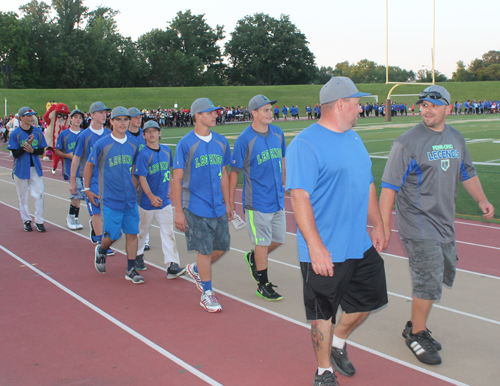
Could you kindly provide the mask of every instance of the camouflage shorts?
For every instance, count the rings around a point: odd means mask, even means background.
[[[196,250],[203,255],[210,255],[214,250],[221,251],[228,251],[230,247],[230,238],[227,213],[217,218],[206,218],[198,216],[189,211],[188,209],[184,208],[183,211],[187,221],[187,227],[185,233],[188,251]]]
[[[411,274],[412,278],[413,297],[428,300],[440,300],[442,292],[442,284],[452,287],[456,273],[457,256],[455,240],[449,243],[441,243],[435,240],[403,239],[403,243],[408,254]]]

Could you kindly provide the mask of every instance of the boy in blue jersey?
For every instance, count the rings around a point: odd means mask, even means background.
[[[111,110],[105,106],[103,102],[94,102],[90,107],[89,111],[92,119],[91,126],[80,134],[76,140],[71,167],[70,182],[69,190],[72,195],[77,195],[78,185],[84,186],[84,171],[89,156],[96,141],[110,134],[110,130],[104,128],[103,126],[106,121],[106,113]],[[90,227],[90,238],[92,243],[96,244],[101,242],[102,238],[102,228],[101,209],[98,204],[95,205],[86,198],[87,202],[87,206],[91,219],[89,223]],[[91,175],[91,180],[87,181],[92,191],[98,195],[97,176],[97,170],[95,170],[93,175]],[[108,254],[114,254],[113,250],[109,250]]]
[[[127,133],[127,137],[132,140],[137,141],[139,152],[146,144],[143,134],[143,130],[141,129],[143,116],[145,114],[135,107],[131,107],[127,110],[129,111],[130,119],[129,127]],[[149,231],[146,237],[146,243],[144,249],[146,251],[150,250],[149,241]],[[143,264],[138,266],[140,267],[146,266]]]
[[[167,268],[167,279],[173,279],[185,273],[185,268],[181,268],[173,228],[173,213],[170,198],[170,169],[173,165],[172,153],[168,146],[159,143],[161,128],[155,121],[148,121],[144,126],[143,134],[146,141],[146,147],[139,151],[136,162],[135,175],[138,179],[139,186],[138,191],[138,200],[140,220],[139,226],[138,247],[136,262],[136,270],[146,269],[144,262],[144,251],[152,222],[156,218],[160,228],[164,261]]]
[[[195,126],[194,130],[190,132],[179,141],[175,152],[172,188],[174,204],[176,209],[175,218],[175,226],[180,230],[186,233],[187,249],[198,251],[197,262],[188,265],[187,270],[202,293],[200,304],[207,312],[221,312],[222,308],[215,295],[212,288],[212,264],[229,250],[230,238],[228,222],[233,219],[233,211],[229,204],[229,181],[226,167],[231,161],[230,147],[226,138],[210,129],[216,125],[217,111],[221,107],[215,107],[208,98],[199,98],[192,103],[191,112]]]
[[[81,130],[81,126],[84,116],[82,111],[75,109],[70,114],[70,120],[71,126],[67,129],[62,131],[58,137],[56,145],[54,150],[57,155],[63,159],[63,176],[65,180],[69,180],[71,172],[71,165],[77,137]],[[83,187],[81,179],[77,179],[77,194],[70,194],[70,206],[69,213],[66,219],[68,229],[75,230],[83,229],[83,225],[79,221],[80,200],[85,200],[85,196],[83,192]]]
[[[44,200],[44,186],[42,176],[43,173],[39,156],[43,155],[44,149],[47,145],[46,141],[42,132],[38,127],[32,126],[33,118],[36,113],[30,107],[23,107],[18,111],[19,122],[20,126],[13,130],[10,135],[7,147],[12,153],[14,158],[13,167],[13,177],[15,184],[19,202],[21,218],[24,224],[24,230],[27,232],[32,231],[31,220],[28,204],[28,190],[31,190],[31,194],[35,200],[35,224],[37,231],[42,232],[46,231],[44,224],[43,214]]]
[[[277,104],[274,108],[274,118],[275,120],[279,120],[279,108]]]
[[[288,146],[286,158],[287,165],[286,186],[290,191],[298,228],[297,238],[299,257],[303,279],[306,318],[312,320],[311,335],[318,365],[314,385],[337,384],[331,364],[343,375],[352,376],[356,371],[346,354],[346,340],[351,332],[367,318],[370,312],[386,304],[388,300],[383,259],[379,255],[385,240],[383,224],[377,200],[376,190],[373,180],[370,157],[360,137],[352,129],[356,124],[361,111],[360,97],[370,95],[359,92],[352,81],[345,77],[334,77],[319,91],[322,115],[319,121],[301,132]],[[374,225],[371,241],[366,230],[368,217]],[[344,312],[333,329],[339,304]]]
[[[255,245],[255,249],[244,254],[253,279],[258,283],[256,295],[267,300],[272,301],[281,300],[282,296],[273,289],[274,285],[268,280],[268,254],[285,242],[286,230],[286,220],[284,208],[285,153],[286,145],[284,134],[280,128],[271,124],[272,120],[272,105],[278,101],[271,101],[263,95],[257,95],[250,100],[249,107],[253,117],[253,123],[239,135],[234,145],[230,176],[230,206],[235,210],[234,199],[239,173],[243,171],[244,175],[244,181],[242,197],[244,213],[246,211],[247,229],[251,240]]]
[[[133,175],[134,166],[138,150],[137,144],[127,138],[126,134],[129,124],[129,116],[128,109],[118,106],[112,110],[111,119],[113,130],[112,134],[97,141],[94,145],[84,171],[85,192],[89,201],[94,205],[98,205],[97,199],[102,206],[104,236],[101,245],[97,245],[95,249],[95,269],[103,275],[106,271],[106,259],[107,251],[115,241],[121,237],[123,231],[126,236],[126,250],[128,262],[125,278],[136,284],[141,284],[145,280],[136,272],[136,257],[138,244],[139,222],[139,215],[137,203],[137,181]],[[90,188],[94,167],[98,173],[98,195]]]
[[[288,109],[286,105],[284,105],[282,109],[282,113],[285,121],[287,120],[287,117],[289,109]]]

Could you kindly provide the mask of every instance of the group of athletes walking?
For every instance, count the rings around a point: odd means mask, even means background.
[[[455,200],[459,180],[478,204],[486,219],[493,218],[494,209],[485,196],[461,134],[445,123],[446,116],[451,113],[450,94],[441,86],[429,86],[419,96],[423,121],[394,141],[383,177],[382,192],[379,204],[371,170],[371,161],[360,137],[353,129],[361,111],[360,98],[370,94],[360,92],[349,78],[333,77],[320,91],[321,118],[297,135],[287,148],[283,131],[272,123],[275,102],[262,95],[253,96],[248,105],[254,121],[237,137],[232,154],[226,137],[211,130],[216,124],[219,109],[207,98],[198,98],[191,106],[194,128],[178,142],[174,158],[168,145],[160,144],[161,130],[156,121],[148,121],[141,130],[141,112],[135,108],[115,107],[111,112],[112,132],[103,128],[108,109],[101,101],[90,105],[92,123],[88,130],[79,131],[83,113],[77,109],[70,113],[71,126],[59,136],[56,147],[65,161],[64,170],[70,181],[71,203],[67,219],[68,229],[82,229],[79,219],[80,200],[86,199],[91,219],[91,239],[95,244],[94,266],[99,273],[106,274],[106,259],[113,243],[125,232],[127,261],[125,278],[137,284],[143,283],[144,253],[152,221],[156,219],[160,228],[163,254],[169,280],[188,272],[201,292],[200,305],[209,312],[220,312],[222,308],[212,287],[212,265],[230,249],[229,223],[235,216],[235,195],[239,174],[243,174],[242,200],[249,238],[256,247],[244,255],[252,277],[257,283],[256,295],[272,302],[283,299],[269,279],[267,256],[285,242],[286,226],[284,206],[285,190],[289,191],[298,228],[297,245],[302,275],[306,316],[311,322],[311,337],[318,364],[313,384],[317,386],[338,385],[334,369],[346,376],[354,376],[355,368],[348,358],[346,339],[372,312],[388,303],[384,264],[380,253],[387,245],[391,235],[390,218],[395,201],[399,232],[409,257],[413,292],[412,313],[402,332],[406,345],[420,362],[432,365],[439,364],[441,344],[432,337],[426,324],[433,302],[441,298],[442,284],[453,285],[457,260],[454,229]],[[46,144],[40,129],[31,125],[34,111],[28,107],[19,109],[20,127],[11,134],[8,147],[14,154],[14,174],[25,231],[32,231],[27,201],[28,187],[35,198],[35,224],[38,231],[43,232],[43,185],[40,157]],[[186,234],[187,250],[197,252],[196,262],[181,267],[173,230],[173,225]],[[371,238],[366,229],[368,218],[373,226]],[[339,305],[343,313],[337,322],[336,316]],[[173,215],[171,198],[176,209]]]

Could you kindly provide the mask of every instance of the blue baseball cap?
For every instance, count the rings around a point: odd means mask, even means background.
[[[132,107],[128,109],[129,114],[131,118],[139,115],[143,115],[143,114],[139,109],[135,107]]]
[[[156,121],[152,120],[151,120],[149,121],[148,121],[144,124],[143,131],[150,128],[155,128],[159,130],[161,130],[161,129]]]
[[[118,106],[113,109],[111,113],[111,119],[113,119],[117,117],[124,116],[130,117],[128,110],[128,109],[122,106]]]
[[[24,107],[20,108],[17,114],[19,118],[20,117],[27,116],[36,115],[36,112],[32,109],[31,108],[26,106],[27,107]]]
[[[222,107],[217,107],[212,103],[210,99],[206,98],[198,98],[192,103],[191,108],[191,114],[194,115],[198,113],[209,112],[222,109]]]
[[[262,95],[255,95],[250,101],[248,105],[250,112],[259,108],[267,104],[273,104],[277,102],[277,100],[269,100],[266,96]]]
[[[95,102],[92,104],[91,105],[89,109],[89,113],[93,114],[92,113],[105,110],[106,111],[112,110],[111,109],[106,107],[103,102],[97,101],[99,102]]]
[[[431,85],[422,91],[419,95],[419,100],[415,103],[420,104],[427,101],[435,105],[449,105],[451,97],[448,91],[444,87],[435,85]]]

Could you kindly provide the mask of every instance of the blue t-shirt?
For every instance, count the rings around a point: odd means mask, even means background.
[[[84,172],[85,164],[89,156],[93,149],[94,144],[100,139],[111,134],[111,131],[107,129],[103,129],[102,135],[98,135],[93,132],[90,127],[79,134],[77,138],[75,146],[74,155],[80,157],[79,174],[76,175],[79,177],[84,177]],[[92,176],[93,182],[97,175],[97,171],[94,167],[94,172]]]
[[[243,208],[252,209],[265,213],[274,213],[284,208],[284,189],[282,179],[282,158],[285,157],[286,144],[284,135],[282,131],[279,127],[272,125],[268,125],[269,130],[266,136],[258,133],[249,126],[239,135],[234,145],[231,167],[236,169],[238,173],[241,169],[244,173],[243,196]]]
[[[231,163],[231,152],[227,139],[223,136],[215,132],[211,132],[212,138],[208,143],[199,138],[192,130],[178,142],[174,159],[174,169],[184,169],[184,174],[182,188],[182,206],[198,216],[208,218],[214,218],[222,216],[226,213],[226,209],[221,187],[222,168]]]
[[[135,163],[138,148],[136,144],[128,140],[123,144],[119,143],[111,135],[107,135],[96,142],[88,159],[94,166],[94,170],[97,169],[98,173],[98,194],[100,197],[100,203],[114,210],[123,210],[135,207],[137,200],[137,192],[132,178],[133,166]]]
[[[133,134],[128,130],[126,132],[127,138],[130,140],[135,141],[138,147],[138,151],[142,150],[146,145],[146,143],[143,134],[143,130],[141,129],[139,129],[139,133],[137,136]]]
[[[76,142],[77,136],[82,132],[74,132],[69,129],[65,129],[59,134],[55,148],[60,149],[63,153],[67,154],[69,153],[73,153],[75,149]],[[72,159],[63,158],[63,168],[65,177],[69,178],[70,176]],[[80,165],[77,171],[77,176],[79,175],[79,171]]]
[[[138,202],[140,207],[146,210],[155,210],[163,208],[171,203],[169,193],[170,169],[173,165],[173,160],[170,148],[166,145],[160,144],[160,149],[156,150],[150,148],[146,146],[139,151],[136,162],[135,175],[146,177],[150,189],[153,194],[163,200],[161,208],[153,206],[149,198],[143,191],[139,183],[138,192]]]
[[[366,229],[367,221],[370,185],[373,181],[370,157],[359,135],[352,130],[342,133],[334,132],[316,123],[312,125],[297,135],[287,148],[286,163],[286,189],[302,189],[309,193],[318,232],[325,246],[331,254],[332,262],[342,262],[348,259],[362,259],[365,251],[373,245]],[[300,262],[311,262],[308,248],[299,228],[297,235],[299,258]]]
[[[31,153],[25,152],[19,158],[14,158],[13,165],[13,174],[22,179],[30,179],[30,171],[31,163],[32,161],[38,175],[39,176],[43,175],[41,164],[40,157]],[[10,134],[7,149],[12,150],[21,149],[26,142],[28,141],[30,134],[19,126]],[[47,145],[45,138],[42,132],[38,127],[30,126],[34,138],[31,146],[34,150],[40,148],[45,148]]]

